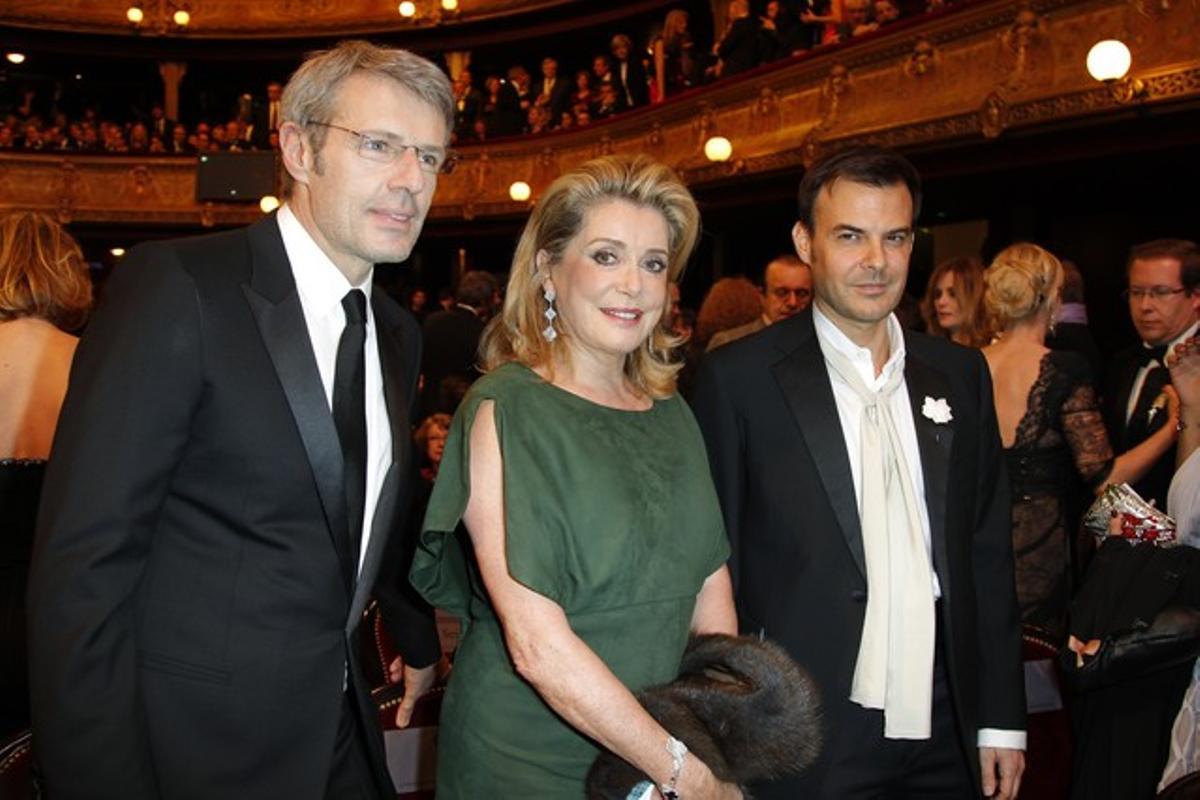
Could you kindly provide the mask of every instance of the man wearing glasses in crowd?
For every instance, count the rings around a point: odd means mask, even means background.
[[[384,562],[404,560],[388,540],[403,536],[414,461],[409,436],[419,367],[420,333],[414,318],[372,287],[373,264],[406,260],[420,234],[439,176],[452,162],[446,149],[455,113],[449,81],[434,65],[410,52],[347,41],[303,63],[283,92],[279,143],[291,190],[281,211],[247,228],[204,237],[142,244],[116,269],[79,348],[45,485],[30,584],[30,642],[34,725],[48,793],[55,798],[393,798],[378,720],[358,659],[358,623]],[[406,724],[414,701],[433,681],[441,655],[431,611],[391,595],[381,598],[404,659],[406,694],[396,722]],[[397,582],[380,580],[385,595]]]
[[[810,267],[793,254],[784,254],[769,262],[764,272],[763,314],[749,323],[714,334],[706,348],[710,350],[761,330],[767,326],[805,310],[812,301],[812,275]]]
[[[1139,444],[1161,427],[1167,417],[1163,389],[1170,379],[1163,360],[1171,348],[1196,335],[1200,310],[1200,251],[1194,242],[1174,239],[1161,239],[1138,245],[1132,248],[1127,264],[1128,287],[1126,292],[1132,320],[1142,343],[1115,354],[1109,370],[1105,396],[1106,421],[1114,450],[1118,455]],[[1133,487],[1145,499],[1154,500],[1158,508],[1165,508],[1167,491],[1175,466],[1175,452],[1173,447]]]

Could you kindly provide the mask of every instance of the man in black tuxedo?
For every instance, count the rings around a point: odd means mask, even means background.
[[[481,270],[472,270],[463,275],[455,291],[455,305],[429,315],[423,325],[424,338],[427,344],[422,361],[423,386],[422,414],[453,413],[463,392],[480,374],[477,367],[479,360],[478,347],[486,323],[499,300],[499,283],[493,274]]]
[[[967,798],[981,794],[1012,798],[1023,770],[1024,702],[1019,620],[1015,596],[1009,498],[987,367],[979,352],[902,329],[892,313],[904,290],[920,198],[919,178],[907,160],[885,149],[855,147],[822,160],[807,171],[800,187],[800,214],[792,235],[799,257],[813,268],[814,307],[708,354],[699,376],[693,404],[704,435],[733,550],[731,560],[742,630],[778,641],[812,674],[821,690],[825,733],[823,754],[807,774],[758,788],[763,798]]]
[[[1200,251],[1192,241],[1164,238],[1132,247],[1127,264],[1128,296],[1131,318],[1142,343],[1118,352],[1111,361],[1105,385],[1105,417],[1114,452],[1119,454],[1132,449],[1160,429],[1169,415],[1165,413],[1163,391],[1170,378],[1163,359],[1169,350],[1197,334],[1200,311]],[[1167,491],[1175,468],[1176,454],[1173,446],[1132,487],[1145,499],[1154,500],[1158,508],[1165,508]]]
[[[358,661],[357,630],[387,542],[406,516],[413,461],[409,426],[415,395],[421,336],[413,318],[372,287],[373,264],[406,260],[420,232],[443,165],[453,112],[449,82],[432,64],[408,52],[348,41],[303,63],[284,92],[281,153],[293,187],[280,212],[243,230],[140,246],[118,267],[76,356],[42,502],[28,595],[34,731],[49,793],[54,798],[394,798],[375,710]],[[429,610],[402,604],[391,607],[406,615],[407,706],[430,685],[441,652]]]
[[[552,129],[559,126],[562,114],[568,110],[571,89],[568,81],[558,75],[558,61],[551,57],[545,57],[541,63],[542,80],[537,84],[538,94],[534,101],[535,105],[546,108],[550,115]]]

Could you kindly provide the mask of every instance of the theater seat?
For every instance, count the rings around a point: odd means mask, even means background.
[[[1022,645],[1028,700],[1026,769],[1020,787],[1020,800],[1064,800],[1069,794],[1072,759],[1071,726],[1068,712],[1064,705],[1065,697],[1064,686],[1058,664],[1058,646],[1045,631],[1031,626],[1023,626]]]
[[[373,685],[372,696],[379,710],[379,721],[383,729],[388,766],[400,800],[434,800],[437,725],[444,687],[436,687],[418,700],[410,723],[406,729],[397,729],[395,725],[396,708],[403,696],[403,685],[387,683],[388,666],[397,654],[388,635],[377,604],[373,600],[364,613],[362,628],[364,632],[362,658],[364,672]]]
[[[7,800],[32,800],[40,796],[35,779],[31,749],[31,732],[26,730],[0,743],[0,798]]]

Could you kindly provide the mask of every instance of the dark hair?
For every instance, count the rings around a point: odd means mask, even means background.
[[[1085,303],[1085,290],[1083,276],[1075,263],[1069,260],[1061,260],[1063,271],[1063,283],[1061,291],[1061,302],[1066,303]]]
[[[473,270],[464,274],[455,292],[455,297],[457,302],[477,308],[490,308],[494,297],[500,287],[496,277],[489,272],[481,270]]]
[[[840,179],[880,188],[904,184],[912,197],[913,221],[919,215],[921,203],[921,186],[919,174],[908,160],[895,151],[872,145],[847,148],[821,158],[805,172],[798,188],[798,221],[809,231],[813,231],[813,214],[817,197],[823,188],[830,187]]]
[[[1166,258],[1177,260],[1180,265],[1180,280],[1187,293],[1193,293],[1200,285],[1200,250],[1194,242],[1180,239],[1160,239],[1132,246],[1126,266],[1126,278],[1134,261],[1139,260]]]

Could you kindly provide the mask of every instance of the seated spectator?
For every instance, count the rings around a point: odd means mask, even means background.
[[[593,91],[591,75],[587,70],[578,70],[574,77],[574,86],[571,96],[571,107],[577,111],[581,105],[590,112],[597,103],[598,99],[597,94]]]
[[[842,25],[841,40],[871,33],[878,29],[878,24],[872,17],[872,0],[845,0],[845,20]]]
[[[879,26],[885,26],[899,19],[900,15],[900,10],[896,0],[874,0],[872,10],[875,23]]]
[[[613,91],[614,104],[617,111],[625,111],[628,107],[618,88],[619,81],[613,70],[612,64],[608,56],[599,54],[593,57],[592,72],[592,87],[598,94],[602,93],[605,87],[611,87]]]
[[[700,65],[697,57],[693,39],[688,29],[689,16],[685,10],[673,9],[667,13],[660,39],[664,61],[664,76],[667,97],[697,85]]]
[[[481,118],[484,124],[487,138],[492,138],[518,135],[523,127],[519,116],[518,101],[512,87],[493,74],[486,77]]]
[[[728,9],[728,23],[722,36],[712,50],[718,61],[711,70],[714,78],[728,77],[758,66],[763,60],[760,56],[760,22],[750,15],[749,0],[732,0]]]
[[[189,143],[186,126],[181,123],[176,123],[172,126],[170,142],[167,147],[167,152],[174,154],[190,154],[195,152],[194,146]]]
[[[612,54],[613,75],[618,86],[618,92],[628,108],[646,105],[649,100],[649,91],[647,73],[640,57],[634,53],[631,39],[626,34],[616,34],[610,42],[610,50]]]
[[[6,124],[4,125],[0,125],[0,149],[14,149],[15,147],[13,132],[12,128]]]
[[[758,18],[758,63],[768,63],[790,54],[784,43],[784,31],[780,29],[784,19],[780,12],[781,8],[779,0],[769,0],[764,7],[764,13]],[[789,38],[792,31],[787,31]]]
[[[612,116],[618,113],[622,110],[619,104],[617,90],[615,85],[609,83],[600,85],[598,101],[594,109],[594,117],[597,119],[604,119]]]
[[[150,138],[146,125],[140,122],[132,124],[129,133],[128,152],[136,154],[144,154],[149,152],[150,146]]]
[[[522,119],[526,119],[535,99],[531,87],[531,77],[528,71],[522,65],[516,65],[509,68],[507,72],[508,81],[516,96]]]
[[[472,84],[472,75],[468,70],[462,69],[454,80],[452,85],[455,99],[455,120],[454,139],[457,144],[471,141],[476,138],[476,124],[479,120],[482,113],[483,96]]]

